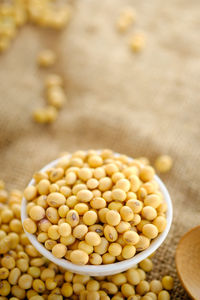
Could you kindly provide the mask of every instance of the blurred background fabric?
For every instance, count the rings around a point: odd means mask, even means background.
[[[173,226],[167,239],[154,258],[155,265],[152,274],[152,278],[158,278],[167,273],[175,277],[175,285],[171,299],[188,299],[177,278],[174,259],[175,249],[180,238],[186,231],[199,223],[200,206],[199,197],[200,167],[200,57],[200,0],[141,1],[105,0],[74,1],[74,12],[70,25],[65,31],[59,32],[39,29],[32,26],[24,26],[8,51],[0,57],[0,178],[4,180],[9,188],[24,188],[34,172],[56,157],[63,151],[109,148],[133,157],[146,156],[153,162],[158,155],[167,153],[174,158],[174,167],[167,175],[161,176],[168,188],[172,198],[174,207],[174,215]],[[61,111],[56,122],[50,125],[35,124],[32,120],[32,111],[44,104],[44,77],[51,72],[56,72],[64,76],[68,102]],[[116,22],[120,12],[128,4],[137,11],[137,21],[125,35],[119,34],[116,29]],[[36,59],[40,49],[49,48],[55,50],[59,58],[55,67],[48,70],[38,70]],[[131,53],[128,43],[131,34],[141,29],[146,35],[146,46],[140,54]]]

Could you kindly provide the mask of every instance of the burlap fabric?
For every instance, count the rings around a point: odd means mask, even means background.
[[[151,277],[158,278],[167,273],[175,277],[175,286],[171,299],[188,299],[177,278],[174,259],[176,246],[181,236],[189,229],[199,223],[200,206],[199,201],[200,162],[199,143],[200,104],[199,100],[200,52],[199,36],[200,26],[200,0],[142,1],[104,0],[106,1],[87,0],[75,2],[74,16],[68,29],[61,33],[37,29],[31,26],[23,28],[9,51],[0,57],[0,142],[1,146],[0,167],[0,177],[6,181],[9,188],[24,188],[35,171],[56,157],[62,151],[73,151],[78,149],[101,148],[110,148],[134,157],[147,156],[153,162],[156,156],[162,153],[169,153],[174,158],[174,166],[171,172],[162,177],[168,188],[172,198],[174,207],[174,219],[172,228],[164,245],[158,250],[154,259],[155,266]],[[43,105],[43,78],[47,72],[39,70],[36,65],[37,52],[45,47],[53,48],[59,54],[59,60],[54,70],[64,75],[65,85],[69,100],[61,112],[57,121],[48,127],[32,122],[31,115],[33,110]],[[136,24],[124,36],[116,32],[115,25],[117,17],[122,8],[127,4],[135,6],[138,15]],[[130,34],[143,29],[147,38],[147,46],[141,54],[135,55],[131,53],[127,45]]]

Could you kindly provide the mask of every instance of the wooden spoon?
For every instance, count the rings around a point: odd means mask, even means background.
[[[191,298],[196,300],[200,300],[200,226],[197,226],[185,234],[181,239],[176,250],[176,266],[179,278],[183,286]]]

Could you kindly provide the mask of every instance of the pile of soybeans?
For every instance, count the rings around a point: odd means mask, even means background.
[[[113,263],[134,257],[138,253],[148,248],[150,244],[166,227],[166,218],[165,214],[167,207],[154,176],[156,171],[150,166],[144,165],[138,160],[131,160],[125,155],[115,155],[110,149],[99,152],[92,150],[87,152],[78,151],[69,156],[65,156],[59,160],[55,167],[34,174],[35,184],[27,187],[24,192],[27,203],[27,217],[24,221],[23,226],[27,232],[36,235],[38,241],[57,258],[64,258],[76,264],[82,265],[89,264],[96,265]]]

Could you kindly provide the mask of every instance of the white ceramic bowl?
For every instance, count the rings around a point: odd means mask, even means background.
[[[93,276],[97,276],[110,275],[120,273],[134,266],[143,260],[151,255],[155,250],[159,248],[167,236],[171,226],[172,221],[173,211],[171,199],[169,194],[164,184],[159,177],[155,174],[155,179],[159,185],[161,191],[167,204],[167,211],[166,215],[167,221],[167,225],[164,231],[155,238],[147,249],[135,255],[133,258],[119,262],[111,264],[95,266],[96,265],[77,265],[72,263],[65,259],[58,259],[40,243],[37,241],[36,236],[25,231],[30,241],[39,252],[45,257],[54,263],[70,271],[75,273],[88,275]],[[22,224],[27,217],[26,208],[27,202],[25,198],[23,198],[21,208],[21,216]],[[53,161],[39,171],[45,171],[50,168],[53,167],[58,163],[59,159]],[[35,182],[33,178],[28,185],[33,185]],[[117,153],[114,155],[119,156],[119,154]],[[132,160],[132,158],[129,159]]]

